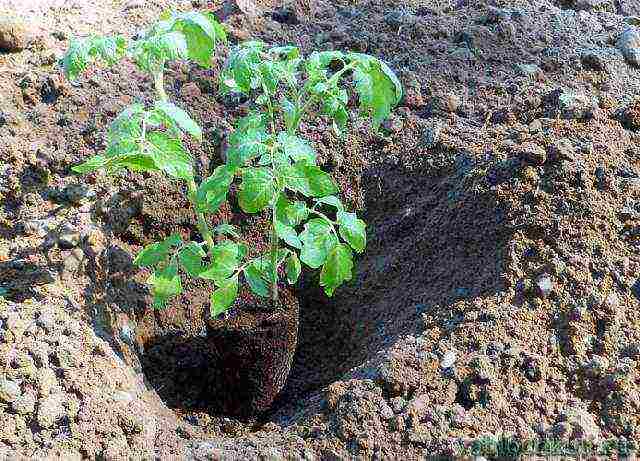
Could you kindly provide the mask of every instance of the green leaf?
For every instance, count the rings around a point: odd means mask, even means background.
[[[320,285],[324,287],[326,295],[331,297],[336,288],[352,278],[353,260],[351,249],[346,244],[337,244],[330,252],[322,268],[320,276]]]
[[[281,106],[285,123],[287,130],[293,131],[297,128],[300,118],[300,114],[296,105],[287,98],[283,98],[281,102]]]
[[[166,259],[171,248],[171,247],[180,245],[182,241],[180,234],[172,234],[161,242],[157,242],[149,245],[139,252],[133,262],[136,265],[140,267],[148,267],[153,266]]]
[[[236,92],[247,94],[251,92],[252,88],[257,88],[260,83],[255,77],[260,74],[258,68],[262,60],[260,53],[265,47],[264,43],[257,41],[249,41],[239,45],[232,50],[226,63],[221,76],[221,91],[225,94]]]
[[[221,165],[214,170],[213,174],[201,182],[196,194],[196,208],[198,212],[202,212],[215,213],[226,199],[229,188],[234,178],[236,167],[227,165]]]
[[[198,124],[191,118],[187,112],[172,103],[168,101],[156,101],[155,108],[163,114],[172,123],[178,126],[180,129],[189,134],[198,140],[202,141],[202,131]]]
[[[247,168],[243,170],[243,179],[238,196],[239,205],[246,213],[256,213],[268,206],[276,192],[275,187],[274,179],[269,169],[265,168]]]
[[[358,253],[362,253],[366,246],[366,223],[360,219],[358,219],[355,213],[351,213],[340,211],[337,214],[337,222],[339,226],[339,232],[342,238],[347,241],[352,248]]]
[[[245,277],[253,293],[259,296],[263,297],[267,297],[269,293],[267,277],[265,275],[262,271],[262,267],[258,264],[251,262],[244,270]]]
[[[105,36],[93,37],[89,42],[89,55],[100,59],[110,66],[113,66],[123,58],[126,52],[127,44],[126,39],[122,36]]]
[[[317,154],[311,145],[306,141],[294,135],[292,135],[286,132],[280,132],[278,136],[278,141],[287,156],[291,157],[294,162],[299,162],[304,161],[311,165],[315,165],[317,158]]]
[[[311,197],[320,197],[330,195],[338,192],[338,188],[330,175],[317,166],[308,164],[304,162],[299,162],[291,166],[278,168],[278,173],[284,182],[287,188]]]
[[[223,223],[216,226],[213,230],[216,234],[221,235],[228,235],[235,238],[240,239],[240,235],[236,226],[227,223]]]
[[[356,90],[359,95],[361,110],[371,114],[374,129],[378,128],[383,120],[387,118],[391,112],[392,108],[396,106],[400,101],[402,97],[402,88],[400,83],[396,76],[386,64],[379,60],[370,56],[353,53],[349,56],[356,64],[354,71],[354,78]]]
[[[134,171],[155,171],[159,170],[152,157],[146,154],[131,153],[127,154],[124,154],[111,158],[107,166],[111,169],[123,168],[127,168]]]
[[[239,261],[239,248],[237,244],[228,240],[219,243],[211,250],[213,261],[204,271],[199,274],[200,277],[205,279],[212,280],[218,284],[232,275],[237,269]]]
[[[170,176],[180,179],[189,180],[193,178],[193,168],[190,156],[185,149],[180,140],[170,138],[166,133],[158,132],[152,132],[147,134],[147,140],[149,143],[149,148],[150,154],[157,166]]]
[[[234,276],[225,280],[220,283],[220,287],[218,289],[214,290],[211,296],[211,316],[216,317],[220,314],[227,311],[232,306],[236,299],[238,294],[238,276],[234,274]]]
[[[154,298],[154,307],[158,309],[164,308],[169,299],[182,293],[182,287],[181,280],[178,274],[178,269],[176,264],[170,264],[164,268],[156,271],[150,276],[147,282],[152,288],[152,294]]]
[[[308,218],[309,214],[309,210],[305,203],[301,201],[296,201],[291,204],[285,209],[285,214],[287,218],[287,222],[292,226],[296,226]]]
[[[200,245],[194,242],[191,242],[184,247],[182,249],[178,254],[180,262],[190,276],[195,277],[199,276],[203,270],[202,261],[206,254]]]
[[[125,55],[126,49],[126,41],[124,37],[120,36],[108,36],[102,37],[96,36],[92,36],[83,40],[74,39],[71,43],[69,48],[62,59],[62,64],[65,75],[71,81],[76,80],[79,75],[87,68],[88,64],[96,59],[101,59],[108,65],[113,65],[119,61]]]
[[[344,206],[341,202],[338,197],[331,195],[327,196],[316,199],[318,203],[326,204],[332,206],[338,210],[339,211],[344,211]]]
[[[65,75],[68,80],[73,81],[77,79],[77,78],[86,68],[90,59],[89,52],[89,46],[87,40],[81,40],[75,39],[71,41],[69,48],[63,57],[62,64]]]
[[[288,283],[292,285],[296,283],[301,273],[301,264],[296,254],[292,252],[288,258],[286,264],[285,269]]]
[[[109,157],[125,154],[140,153],[140,142],[142,135],[142,121],[145,114],[144,105],[136,103],[125,108],[112,122],[107,133],[107,144],[106,155]]]
[[[101,155],[97,155],[90,158],[81,164],[71,167],[72,171],[81,174],[85,174],[96,170],[106,165],[108,160],[105,156]]]
[[[226,35],[223,28],[216,20],[212,14],[203,14],[195,11],[191,11],[178,14],[174,16],[174,25],[173,29],[181,32],[184,34],[187,44],[189,58],[196,62],[201,66],[207,68],[211,67],[211,59],[216,46],[219,41],[226,42]]]
[[[250,160],[266,153],[267,153],[268,147],[265,143],[269,137],[266,131],[265,119],[259,114],[254,113],[244,117],[238,121],[236,129],[229,138],[229,148],[226,153],[227,157],[227,163],[231,165],[243,166]]]
[[[293,228],[275,219],[274,226],[276,233],[280,239],[284,240],[287,244],[295,248],[300,249],[302,248],[302,244],[297,234]]]
[[[339,242],[333,231],[332,225],[323,219],[319,218],[314,218],[307,222],[303,231],[299,237],[303,244],[303,246],[300,257],[301,261],[310,267],[316,269],[323,265],[329,253]]]

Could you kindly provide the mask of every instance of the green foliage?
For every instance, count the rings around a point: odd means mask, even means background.
[[[67,78],[74,80],[95,60],[112,65],[127,57],[153,78],[157,99],[150,107],[137,102],[124,108],[107,130],[105,151],[74,167],[75,172],[85,174],[100,169],[112,174],[123,169],[161,173],[185,183],[189,200],[196,214],[202,241],[185,241],[177,234],[147,246],[136,256],[135,264],[152,272],[148,280],[156,308],[163,308],[171,298],[181,294],[183,275],[212,281],[211,316],[221,315],[235,304],[242,279],[257,297],[270,297],[276,304],[280,275],[289,284],[297,284],[304,266],[320,270],[320,283],[328,296],[353,277],[353,252],[362,253],[366,246],[366,224],[352,212],[348,212],[339,197],[339,188],[331,176],[321,168],[320,156],[311,143],[298,133],[301,122],[312,114],[319,114],[329,118],[336,132],[342,133],[349,121],[349,91],[356,90],[361,113],[371,118],[372,127],[376,130],[402,97],[402,89],[396,76],[383,61],[371,56],[337,51],[315,52],[305,58],[295,46],[269,47],[262,42],[252,41],[239,44],[232,49],[220,75],[220,90],[223,94],[240,93],[253,100],[252,112],[238,120],[227,140],[226,161],[198,183],[194,163],[183,142],[184,136],[202,142],[203,131],[187,111],[170,102],[163,85],[163,73],[168,60],[189,59],[201,67],[209,67],[216,47],[227,40],[224,29],[210,13],[167,13],[129,44],[123,37],[94,37],[73,41],[62,62]],[[227,222],[210,229],[205,215],[218,211],[229,195],[237,197],[238,204],[245,213],[264,213],[270,220],[270,248],[260,256],[243,244],[238,229]]]

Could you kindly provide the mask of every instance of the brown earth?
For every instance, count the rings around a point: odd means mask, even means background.
[[[260,459],[417,458],[460,455],[472,441],[488,435],[522,440],[552,438],[568,442],[616,438],[634,446],[640,437],[639,312],[640,138],[637,120],[640,71],[615,44],[623,30],[639,22],[640,8],[634,1],[355,1],[238,2],[239,9],[216,2],[57,2],[0,2],[29,23],[30,43],[24,51],[0,54],[0,195],[0,285],[6,299],[0,308],[0,413],[0,457]],[[132,269],[131,257],[143,245],[170,231],[198,237],[179,187],[152,175],[90,176],[86,181],[70,174],[70,166],[103,149],[103,130],[123,106],[139,98],[149,102],[149,82],[130,65],[89,72],[76,87],[63,81],[55,64],[73,34],[120,31],[129,35],[169,6],[216,9],[237,40],[253,37],[276,43],[295,43],[307,51],[336,48],[367,52],[384,58],[399,74],[407,95],[380,136],[355,119],[347,139],[336,139],[322,119],[306,124],[303,129],[340,185],[347,203],[362,210],[368,225],[369,246],[358,262],[355,280],[328,301],[316,287],[317,274],[308,273],[292,295],[300,301],[298,343],[287,383],[274,407],[258,419],[233,419],[228,414],[233,393],[221,395],[232,371],[211,366],[231,350],[204,343],[202,309],[208,287],[196,287],[161,315],[150,312],[144,272]],[[204,125],[205,142],[191,146],[202,174],[221,162],[220,149],[234,119],[247,107],[216,96],[215,79],[223,50],[212,72],[176,64],[169,78],[170,94]],[[264,244],[264,221],[240,219],[231,204],[211,220],[232,219],[255,249]],[[265,379],[279,375],[266,365]]]

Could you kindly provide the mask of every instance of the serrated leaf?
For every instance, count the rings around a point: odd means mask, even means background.
[[[320,218],[314,218],[307,222],[303,231],[299,237],[303,245],[300,257],[301,261],[310,267],[316,269],[323,265],[329,253],[338,242],[336,235],[333,232],[331,224]]]
[[[201,66],[207,68],[211,67],[211,59],[218,41],[226,41],[226,35],[222,26],[218,23],[213,15],[209,14],[203,14],[195,11],[191,11],[178,14],[174,16],[174,25],[173,29],[181,32],[184,34],[187,44],[189,58],[193,60]]]
[[[170,176],[179,179],[189,180],[193,178],[193,168],[190,156],[185,149],[180,140],[171,138],[166,133],[158,132],[152,132],[147,134],[146,138],[149,145],[149,153],[158,167]]]
[[[214,228],[214,232],[219,235],[228,235],[238,239],[241,237],[236,226],[227,223],[223,223],[218,225]]]
[[[260,269],[259,265],[251,263],[244,270],[245,278],[251,289],[253,293],[259,296],[263,297],[267,297],[269,293],[269,285],[266,279],[264,273]]]
[[[229,138],[229,147],[226,153],[227,157],[227,163],[231,165],[243,166],[250,160],[259,156],[267,153],[268,147],[265,143],[268,138],[264,118],[258,114],[251,114],[239,120],[236,129]]]
[[[285,271],[287,276],[287,280],[289,284],[293,285],[297,282],[301,273],[301,264],[296,254],[295,253],[291,253],[287,260],[285,267]]]
[[[189,134],[198,140],[202,140],[202,131],[198,124],[189,116],[189,114],[179,107],[168,101],[156,101],[155,106],[156,110],[160,111],[165,117],[180,128],[180,129]]]
[[[334,196],[335,195],[331,195],[329,196],[321,197],[315,200],[320,203],[329,205],[335,208],[339,211],[344,211],[344,206],[338,197]]]
[[[238,294],[238,276],[236,275],[221,282],[219,288],[213,291],[211,298],[211,316],[215,317],[224,312],[225,312],[232,306],[236,299]]]
[[[180,234],[172,234],[161,242],[157,242],[149,245],[139,252],[133,262],[136,265],[140,267],[148,267],[153,266],[166,259],[171,248],[171,247],[179,245],[182,241]]]
[[[63,57],[62,64],[65,75],[68,80],[73,81],[86,69],[90,59],[88,41],[75,39],[71,41],[69,48]]]
[[[230,54],[224,67],[221,77],[221,89],[224,95],[231,92],[238,92],[247,94],[260,83],[255,78],[258,73],[258,67],[262,60],[260,53],[265,47],[264,43],[257,41],[250,41],[241,44],[234,48]]]
[[[346,244],[337,244],[329,253],[327,259],[322,268],[320,276],[320,285],[324,287],[326,295],[331,297],[336,288],[352,278],[353,260],[351,249]]]
[[[101,155],[97,155],[90,158],[81,164],[71,167],[72,171],[81,174],[85,174],[96,170],[106,165],[108,160],[105,156]]]
[[[215,245],[211,251],[212,257],[213,259],[211,264],[203,271],[198,275],[202,278],[212,280],[218,284],[232,275],[237,269],[239,261],[239,249],[237,244],[228,240],[226,240]]]
[[[180,277],[178,274],[178,269],[176,264],[170,264],[164,268],[155,271],[149,278],[147,282],[152,288],[152,293],[154,300],[154,307],[158,309],[164,308],[169,299],[182,293],[182,286]]]
[[[348,242],[353,249],[359,253],[363,252],[366,246],[366,226],[365,222],[357,218],[356,214],[352,213],[339,211],[337,214],[337,222],[339,226],[339,232],[341,237]]]
[[[181,249],[178,255],[180,262],[189,275],[193,277],[197,277],[203,271],[202,260],[206,255],[206,254],[200,245],[194,242],[191,242]]]
[[[229,188],[234,178],[236,167],[225,165],[221,165],[214,170],[213,174],[201,182],[196,194],[196,208],[198,212],[202,212],[215,213],[226,199]]]
[[[127,44],[126,39],[122,36],[101,36],[90,38],[90,45],[89,54],[104,61],[108,66],[113,66],[123,58],[126,52]]]
[[[305,220],[306,220],[309,215],[309,210],[305,203],[301,201],[296,201],[291,204],[285,209],[285,214],[287,218],[288,223],[293,226],[296,226]]]
[[[136,154],[140,153],[140,142],[142,134],[142,121],[145,114],[144,105],[136,103],[125,108],[112,122],[109,127],[107,134],[107,144],[106,155],[110,157],[125,154]]]
[[[79,75],[87,68],[88,64],[96,59],[101,59],[108,65],[113,65],[119,61],[125,54],[126,50],[126,39],[121,36],[92,36],[86,39],[80,40],[76,39],[72,41],[69,48],[62,59],[63,69],[66,77],[71,81],[76,80]]]
[[[274,226],[276,233],[280,239],[284,240],[287,244],[295,248],[300,249],[302,248],[302,244],[298,236],[293,227],[291,227],[275,219]]]
[[[309,197],[320,197],[330,195],[338,192],[338,188],[330,175],[317,166],[308,164],[304,162],[299,162],[291,166],[279,168],[278,174],[288,189],[299,192]]]
[[[402,88],[398,79],[388,66],[378,59],[365,55],[355,54],[351,54],[352,59],[357,63],[353,76],[356,90],[359,96],[361,109],[363,112],[370,113],[372,117],[373,128],[377,129],[380,125],[389,115],[392,109],[400,102],[402,95]]]
[[[317,158],[317,154],[311,145],[305,140],[297,136],[284,132],[280,132],[278,136],[278,142],[284,151],[284,153],[288,156],[295,162],[301,162],[303,161],[311,165],[315,165]]]
[[[275,187],[274,179],[269,169],[259,167],[257,168],[247,168],[243,170],[243,178],[240,190],[238,194],[238,201],[241,208],[248,213],[256,213],[268,206],[276,192]]]

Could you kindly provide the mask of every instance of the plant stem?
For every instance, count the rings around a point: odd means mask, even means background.
[[[168,96],[164,88],[164,78],[163,69],[153,74],[155,90],[158,96],[162,101],[168,101]]]
[[[196,211],[197,223],[198,229],[206,243],[208,248],[208,253],[212,261],[213,258],[213,252],[214,242],[212,233],[203,213]],[[195,182],[192,178],[191,180],[187,181],[188,193],[189,200],[195,211],[196,207],[195,205],[196,199],[197,187]]]
[[[197,225],[198,229],[206,243],[208,248],[208,252],[210,259],[213,259],[213,251],[214,243],[213,236],[204,214],[196,210],[196,200],[197,186],[194,179],[187,180],[188,196],[190,202],[195,212],[197,219]],[[159,99],[165,102],[169,100],[168,96],[164,88],[164,80],[163,67],[153,75],[155,90]]]
[[[272,274],[271,275],[272,280],[271,289],[271,297],[274,309],[277,305],[278,299],[278,277],[277,270],[278,248],[279,239],[275,228],[276,218],[276,213],[275,202],[280,191],[279,190],[271,206],[272,210],[272,217],[270,237],[270,254]],[[276,136],[276,130],[274,118],[274,111],[271,96],[263,83],[263,92],[267,97],[267,101],[270,123],[271,132],[274,138],[271,147],[270,157],[272,174],[275,178],[274,154],[276,147],[275,134]]]

